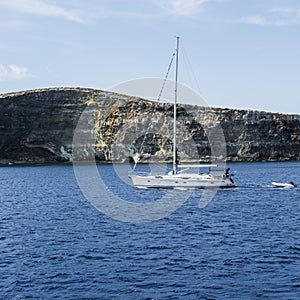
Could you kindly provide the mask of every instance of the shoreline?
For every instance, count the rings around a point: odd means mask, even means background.
[[[9,167],[18,166],[22,167],[31,166],[36,166],[59,165],[75,165],[73,164],[80,165],[112,165],[116,164],[120,165],[131,164],[133,163],[125,162],[99,161],[75,161],[77,162],[69,161],[61,162],[57,161],[41,162],[37,162],[11,161],[6,163],[0,162],[0,167]],[[267,163],[296,162],[300,162],[300,160],[281,158],[283,159],[271,160],[237,160],[215,161],[182,161],[183,164],[193,164],[197,163],[202,164],[210,164],[215,163],[219,164],[236,163]],[[172,164],[172,161],[147,161],[143,162],[139,162],[140,165],[155,164]]]

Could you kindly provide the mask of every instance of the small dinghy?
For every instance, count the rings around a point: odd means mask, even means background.
[[[284,183],[272,182],[272,184],[274,187],[285,188],[292,188],[296,187],[296,184],[293,182],[288,183]]]

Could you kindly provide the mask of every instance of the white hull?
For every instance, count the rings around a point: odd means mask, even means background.
[[[284,183],[272,182],[272,184],[274,187],[285,188],[294,188],[295,186],[295,184],[289,183]]]
[[[138,188],[186,188],[190,189],[213,188],[226,188],[235,187],[235,183],[229,179],[231,178],[225,178],[225,179],[221,176],[215,176],[208,174],[200,174],[202,175],[194,174],[184,174],[180,173],[175,175],[138,175],[130,174],[129,176],[132,180],[134,186]]]

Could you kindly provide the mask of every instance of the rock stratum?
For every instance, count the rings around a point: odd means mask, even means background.
[[[142,99],[105,91],[80,88],[49,88],[0,95],[0,163],[38,163],[79,161],[120,162],[130,161],[137,158],[143,144],[140,160],[145,162],[158,161],[171,161],[173,143],[172,139],[173,105],[165,103],[156,103]],[[300,116],[248,110],[203,107],[179,104],[177,114],[177,156],[179,161],[212,161],[216,160],[239,161],[267,161],[300,160]]]

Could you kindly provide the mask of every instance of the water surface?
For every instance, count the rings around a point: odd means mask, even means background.
[[[202,191],[197,191],[174,213],[163,219],[154,222],[138,224],[126,223],[114,220],[94,208],[83,196],[76,182],[72,166],[53,165],[49,166],[0,167],[1,198],[0,225],[0,299],[169,299],[300,299],[300,188],[288,189],[276,189],[271,186],[272,181],[293,181],[300,184],[300,162],[286,162],[282,163],[238,163],[229,165],[236,173],[237,188],[218,191],[213,200],[202,210],[198,206]],[[165,191],[158,190],[137,190],[119,181],[111,165],[99,166],[100,174],[110,174],[109,188],[120,196],[130,197],[132,201],[156,201]]]

